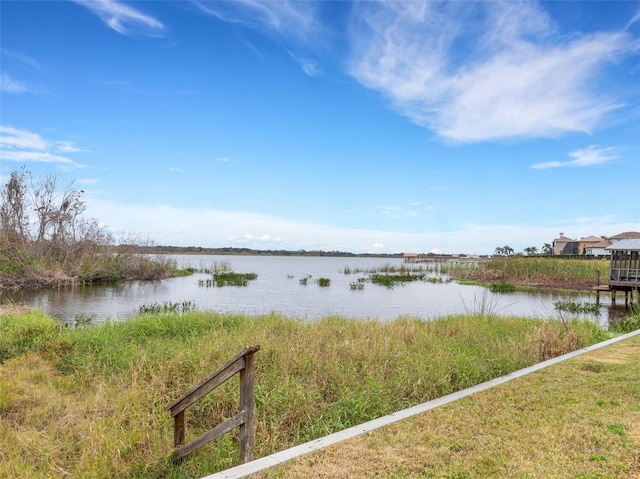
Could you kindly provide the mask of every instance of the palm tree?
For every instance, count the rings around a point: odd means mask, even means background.
[[[542,248],[542,253],[546,255],[551,255],[552,253],[552,245],[548,243],[545,243]]]
[[[537,249],[535,246],[531,246],[526,248],[525,247],[524,251],[528,256],[532,256],[536,254],[537,253]]]

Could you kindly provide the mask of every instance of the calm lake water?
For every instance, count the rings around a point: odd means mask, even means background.
[[[254,314],[283,313],[293,317],[313,320],[329,315],[338,315],[352,318],[390,320],[402,315],[430,319],[456,313],[477,312],[483,308],[502,316],[513,315],[532,317],[557,318],[561,314],[555,309],[554,302],[565,300],[595,303],[595,293],[563,294],[549,292],[496,294],[483,287],[463,285],[454,282],[434,283],[418,281],[390,288],[366,282],[363,290],[352,290],[349,284],[369,275],[365,273],[344,274],[345,270],[370,270],[386,265],[400,266],[403,259],[371,258],[261,256],[172,255],[179,267],[210,268],[215,264],[226,264],[236,273],[255,273],[259,276],[245,287],[204,287],[198,282],[211,278],[211,274],[197,273],[191,276],[148,282],[134,281],[117,284],[14,293],[0,292],[0,301],[8,300],[39,308],[70,325],[75,324],[75,318],[80,315],[92,317],[94,322],[125,319],[136,314],[140,306],[156,303],[192,301],[198,309]],[[619,317],[627,313],[624,304],[611,308],[609,295],[602,295],[600,314],[587,316],[605,325],[611,317]],[[329,287],[321,287],[314,281],[321,277],[330,279]],[[311,276],[306,286],[301,284],[299,279]],[[438,277],[435,272],[429,276]]]

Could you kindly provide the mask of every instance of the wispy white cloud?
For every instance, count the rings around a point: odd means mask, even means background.
[[[65,141],[53,142],[45,139],[36,133],[7,126],[0,126],[0,159],[7,161],[26,163],[30,162],[47,163],[54,164],[61,168],[79,168],[85,166],[57,153],[69,153],[82,151],[86,151],[73,146],[73,142]]]
[[[365,87],[379,91],[390,100],[392,107],[419,125],[433,130],[440,135],[453,141],[472,142],[509,138],[554,137],[567,132],[591,132],[611,110],[621,107],[620,102],[599,95],[592,87],[594,78],[609,61],[629,54],[638,47],[625,31],[559,38],[549,16],[534,2],[364,2],[355,4],[351,32],[352,51],[349,72]]]
[[[161,34],[164,30],[164,24],[157,19],[121,2],[114,0],[72,0],[72,1],[85,7],[93,12],[111,28],[117,32],[124,35],[143,34],[152,34],[156,35]]]
[[[573,159],[569,161],[552,161],[539,163],[532,165],[532,168],[537,169],[542,169],[566,167],[586,167],[610,162],[618,158],[617,149],[613,147],[604,148],[600,148],[596,145],[592,145],[586,148],[573,151],[568,155]]]
[[[300,40],[306,39],[315,34],[319,27],[316,13],[317,5],[313,2],[306,2],[285,0],[279,1],[245,0],[236,0],[232,1],[216,0],[211,1],[201,0],[192,2],[200,8],[200,10],[225,22],[245,24],[250,27],[264,31],[274,31],[283,36],[290,37]]]
[[[18,62],[21,66],[31,70],[36,70],[41,68],[40,63],[36,60],[28,55],[12,50],[4,48],[1,48],[0,52],[3,56],[8,57]]]
[[[81,148],[76,146],[74,142],[70,141],[56,141],[54,145],[55,149],[60,152],[65,153],[88,152],[89,150]]]
[[[289,51],[290,56],[299,64],[302,69],[304,73],[313,78],[315,78],[322,73],[321,72],[317,61],[311,58],[306,58],[298,56],[293,53]]]
[[[276,35],[277,41],[292,45],[316,48],[319,43],[314,41],[324,29],[319,20],[318,14],[319,2],[298,1],[284,0],[280,1],[242,0],[227,1],[221,0],[194,0],[193,3],[203,12],[225,22],[239,24],[258,31],[267,35]],[[294,53],[291,48],[287,48],[288,53],[300,66],[305,74],[313,78],[317,77],[321,72],[317,61],[308,54]],[[244,42],[250,49],[260,55],[259,51],[252,43]]]
[[[215,157],[214,160],[220,162],[225,162],[225,163],[230,161],[229,158],[225,157]]]
[[[184,173],[186,172],[182,169],[173,167],[168,168],[169,171],[174,172],[180,173]]]
[[[2,73],[0,77],[0,91],[4,93],[15,94],[23,93],[29,91],[25,84],[19,81],[12,78],[6,73]]]

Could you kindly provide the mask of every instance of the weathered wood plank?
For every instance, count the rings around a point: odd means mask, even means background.
[[[245,357],[245,369],[240,372],[240,406],[241,410],[245,411],[245,418],[244,422],[240,427],[239,435],[240,455],[240,463],[243,464],[253,460],[254,434],[254,410],[255,406],[254,393],[254,354],[250,354]]]
[[[174,418],[174,446],[177,447],[181,445],[184,441],[185,435],[185,423],[184,410],[177,414]]]
[[[220,424],[213,429],[203,434],[194,440],[182,447],[174,451],[173,456],[173,462],[178,461],[194,451],[222,435],[241,425],[244,421],[245,411],[241,411],[236,415]]]
[[[174,416],[182,411],[194,403],[214,389],[225,382],[237,373],[245,368],[245,358],[242,357],[235,360],[235,362],[226,366],[227,369],[219,370],[215,376],[208,378],[207,382],[199,384],[198,387],[192,388],[188,394],[183,395],[179,401],[175,401],[170,409],[172,416]]]

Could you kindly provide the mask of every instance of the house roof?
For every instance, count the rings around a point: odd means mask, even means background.
[[[631,239],[636,239],[640,238],[640,232],[630,231],[632,232],[624,232],[614,236],[610,237],[610,239],[618,240]]]
[[[577,240],[564,236],[557,238],[553,241],[558,242],[573,242]]]
[[[610,245],[611,245],[611,242],[607,240],[603,240],[591,245],[590,244],[589,248],[605,248]]]
[[[629,239],[624,239],[616,242],[609,246],[604,249],[608,250],[629,250],[640,251],[640,238],[631,238]]]
[[[580,239],[580,242],[599,242],[603,240],[601,237],[592,235],[593,236],[584,237]]]

